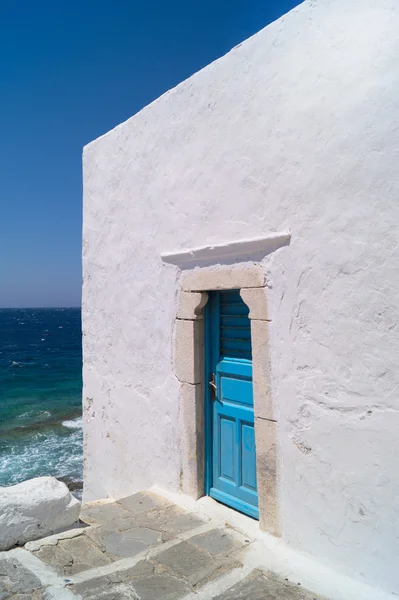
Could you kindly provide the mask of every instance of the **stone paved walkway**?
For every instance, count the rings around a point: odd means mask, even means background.
[[[82,509],[81,519],[87,526],[27,544],[22,548],[0,553],[0,600],[72,600],[78,598],[85,600],[208,600],[323,600],[295,583],[291,583],[272,574],[245,565],[245,554],[254,541],[234,528],[215,522],[209,517],[185,511],[160,496],[146,491],[116,502],[87,505]]]

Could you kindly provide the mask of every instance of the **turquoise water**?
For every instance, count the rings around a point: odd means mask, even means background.
[[[51,475],[63,478],[79,490],[82,477],[81,367],[82,363],[81,332],[81,309],[0,309],[0,486],[8,486],[36,476]]]

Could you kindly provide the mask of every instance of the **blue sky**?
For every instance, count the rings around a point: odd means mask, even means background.
[[[203,0],[199,2],[137,0],[85,0],[52,1],[12,0],[0,5],[0,307],[80,306],[81,282],[81,234],[82,200],[81,157],[84,145],[128,118],[163,93],[214,60],[297,4],[294,0]]]

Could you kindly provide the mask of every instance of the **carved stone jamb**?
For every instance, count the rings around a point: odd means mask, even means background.
[[[200,498],[204,492],[204,400],[203,384],[204,378],[204,330],[203,309],[208,299],[208,294],[204,292],[188,292],[180,291],[177,317],[175,323],[174,371],[182,386],[179,410],[179,425],[181,441],[181,481],[182,491],[195,499]]]
[[[184,273],[181,279],[182,288],[180,292],[178,310],[175,325],[175,345],[174,362],[175,374],[182,384],[179,418],[179,425],[181,433],[181,460],[182,472],[181,479],[182,491],[197,500],[204,492],[204,397],[205,383],[204,360],[204,329],[203,310],[209,297],[205,290],[240,289],[241,297],[250,309],[252,354],[254,406],[258,493],[259,502],[260,528],[274,535],[280,535],[277,495],[277,425],[273,408],[270,380],[269,323],[264,273],[260,265],[246,266],[240,268],[231,266],[219,269],[196,269]]]

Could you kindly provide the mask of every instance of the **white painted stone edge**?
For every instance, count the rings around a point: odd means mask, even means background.
[[[38,578],[42,586],[49,586],[53,585],[58,586],[63,584],[63,577],[57,574],[56,570],[49,565],[43,562],[36,556],[24,548],[15,548],[1,554],[7,558],[18,561],[23,567]]]
[[[118,501],[116,498],[110,497],[108,498],[95,500],[82,503],[81,509],[90,508],[94,508],[100,506],[100,507],[107,504],[111,504]]]
[[[59,541],[67,539],[71,539],[80,536],[84,534],[85,529],[83,526],[79,528],[75,528],[56,534],[51,535],[40,539],[31,541],[26,543],[24,547],[27,550],[31,552],[39,551],[43,546],[53,546],[57,545]]]
[[[292,235],[288,232],[279,232],[270,234],[264,237],[247,240],[234,241],[216,245],[210,245],[198,248],[183,250],[167,253],[162,253],[161,258],[163,262],[170,263],[179,266],[186,266],[202,260],[213,261],[230,258],[244,257],[256,253],[263,253],[265,256],[281,247],[289,245]]]

